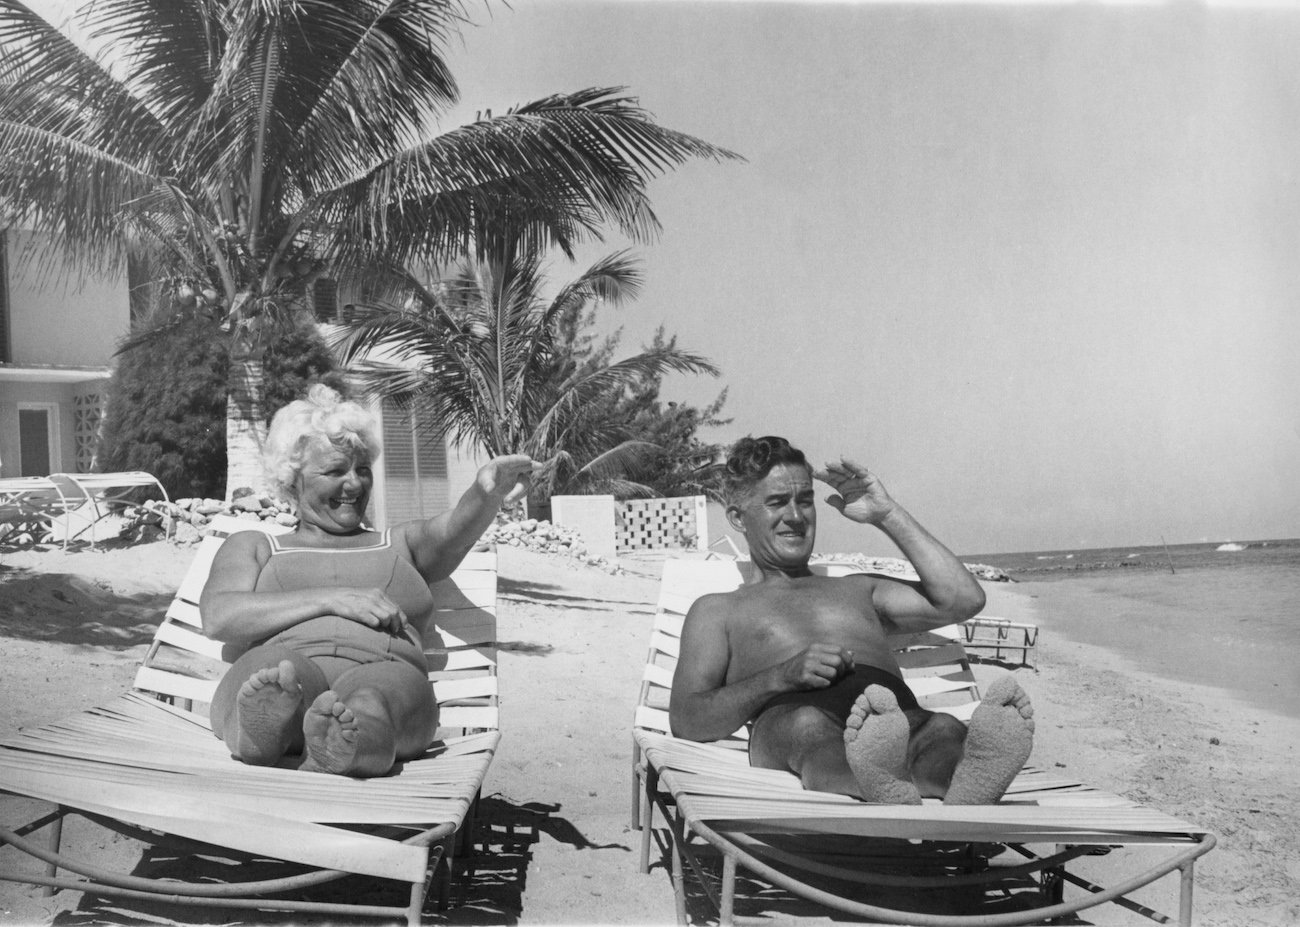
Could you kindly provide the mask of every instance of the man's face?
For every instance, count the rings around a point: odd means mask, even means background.
[[[811,556],[815,537],[816,514],[813,481],[809,468],[799,465],[782,464],[775,467],[739,502],[729,507],[727,513],[731,525],[744,534],[754,562],[758,565],[769,564],[776,567],[804,566]]]

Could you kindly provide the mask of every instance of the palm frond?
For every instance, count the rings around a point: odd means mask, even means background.
[[[319,197],[315,207],[337,219],[339,240],[351,241],[356,248],[396,249],[407,261],[471,247],[475,234],[518,201],[531,204],[522,219],[531,241],[570,246],[578,235],[597,235],[603,225],[610,222],[635,240],[647,240],[658,228],[645,191],[648,180],[691,158],[734,159],[740,156],[693,137],[656,126],[630,97],[617,96],[618,90],[599,89],[554,96],[514,109],[508,114],[457,128],[404,152],[349,183]]]
[[[540,434],[549,434],[556,443],[560,443],[581,420],[577,413],[584,405],[617,393],[644,378],[669,373],[685,373],[719,375],[718,369],[700,354],[660,347],[581,374],[563,386],[547,411],[537,422],[536,431]]]

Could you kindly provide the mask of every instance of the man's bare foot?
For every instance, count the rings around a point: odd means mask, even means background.
[[[233,753],[243,762],[255,765],[272,765],[291,748],[298,730],[298,716],[303,696],[293,663],[283,659],[277,666],[261,669],[244,681],[237,695],[235,713],[237,736]]]
[[[990,685],[983,700],[972,716],[964,746],[963,756],[956,769],[944,800],[944,804],[994,804],[1000,799],[1027,761],[1031,751],[1034,727],[1033,709],[1028,696],[1011,676],[1003,676]]]
[[[910,734],[908,719],[899,707],[895,694],[883,686],[871,685],[858,697],[846,721],[844,736],[846,758],[865,801],[890,804],[921,804],[921,795],[911,780],[907,765],[907,753]]]
[[[306,755],[299,769],[346,775],[352,771],[356,756],[360,729],[357,717],[331,689],[317,697],[305,714],[303,721]]]

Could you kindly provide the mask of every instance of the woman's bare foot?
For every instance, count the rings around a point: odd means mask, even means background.
[[[907,757],[910,729],[907,717],[900,709],[895,695],[883,686],[871,685],[858,697],[846,721],[844,736],[846,758],[865,800],[878,803],[895,804],[921,804],[921,797],[908,772]]]
[[[337,695],[333,690],[327,690],[317,697],[305,714],[303,721],[306,755],[299,769],[345,775],[352,772],[357,752],[360,727],[357,717]]]
[[[242,685],[236,698],[235,715],[237,734],[233,752],[243,762],[255,765],[273,765],[292,747],[299,727],[298,716],[302,703],[302,692],[293,663],[283,659],[276,667],[265,668],[253,674]]]
[[[972,716],[964,746],[963,756],[956,769],[944,800],[944,804],[992,804],[999,800],[1023,767],[1031,752],[1034,727],[1033,709],[1028,696],[1010,675],[996,680],[988,689],[983,700]]]

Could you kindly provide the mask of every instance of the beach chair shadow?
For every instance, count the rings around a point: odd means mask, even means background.
[[[134,688],[110,704],[47,725],[25,729],[0,744],[0,790],[49,804],[52,810],[17,827],[0,827],[0,841],[32,857],[18,868],[0,870],[0,878],[137,903],[283,912],[291,920],[310,913],[335,919],[380,917],[418,923],[431,892],[441,907],[449,902],[452,883],[469,878],[476,860],[471,836],[482,783],[499,741],[496,665],[496,559],[493,553],[470,553],[452,578],[434,585],[436,636],[427,641],[431,682],[440,712],[438,739],[422,757],[401,764],[390,776],[362,780],[238,763],[212,734],[205,712],[223,668],[221,645],[203,636],[197,602],[218,546],[232,530],[282,530],[261,522],[225,518],[213,523],[214,533],[203,541],[137,673]],[[181,879],[110,872],[60,853],[61,831],[69,814],[117,830],[148,844],[150,869],[176,852]],[[387,884],[387,902],[359,901],[334,885],[354,875]],[[278,874],[262,876],[262,861]]]
[[[698,923],[716,917],[726,926],[739,916],[804,915],[811,910],[897,924],[963,925],[1040,923],[1112,902],[1165,923],[1171,920],[1126,896],[1170,873],[1179,872],[1179,924],[1190,925],[1194,861],[1215,846],[1214,836],[1196,826],[1041,769],[1026,766],[997,805],[952,807],[928,800],[921,806],[869,804],[844,796],[805,790],[793,774],[749,767],[744,729],[716,743],[694,743],[671,736],[667,709],[684,616],[699,595],[733,589],[743,583],[746,565],[737,561],[667,561],[634,723],[632,824],[642,832],[640,870],[649,872],[652,848],[657,845],[673,880],[679,924]],[[892,642],[906,680],[923,706],[968,720],[978,702],[978,688],[957,628],[893,637]],[[1131,849],[1133,866],[1110,889],[1099,886],[1066,869],[1073,859]],[[851,567],[824,565],[813,568],[829,576],[853,572]],[[1066,882],[1085,889],[1067,900]],[[1153,849],[1160,857],[1153,865],[1147,856]]]

